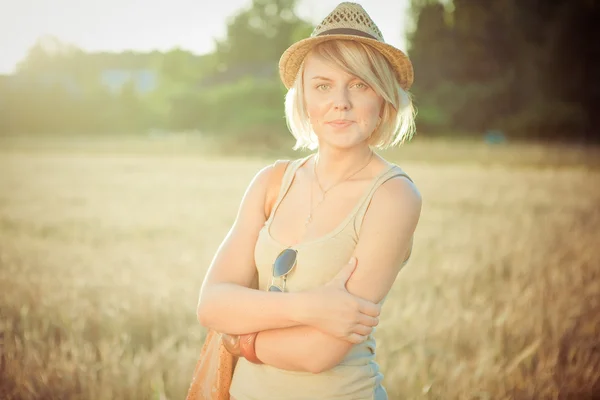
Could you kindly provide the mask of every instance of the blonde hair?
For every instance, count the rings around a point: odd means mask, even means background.
[[[344,40],[331,40],[319,44],[310,51],[318,54],[325,60],[366,82],[384,101],[383,110],[381,120],[369,138],[369,145],[381,149],[391,147],[402,143],[411,138],[415,130],[415,111],[410,93],[401,88],[392,68],[383,55],[373,48],[360,42]],[[295,149],[307,148],[313,150],[318,147],[318,140],[311,126],[305,105],[303,82],[304,62],[300,68],[294,85],[288,90],[285,99],[285,110],[287,126],[296,140]]]

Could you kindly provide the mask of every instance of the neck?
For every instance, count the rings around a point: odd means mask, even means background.
[[[323,148],[319,148],[316,161],[316,172],[323,187],[327,188],[352,174],[365,166],[371,159],[372,155],[372,151],[369,146],[361,146],[354,149],[349,149],[341,151],[336,149]],[[362,170],[359,175],[363,172]]]

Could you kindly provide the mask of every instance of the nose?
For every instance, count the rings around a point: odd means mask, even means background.
[[[343,111],[348,110],[351,108],[351,104],[350,99],[348,95],[347,90],[343,89],[338,91],[335,96],[334,101],[334,106],[335,110],[339,110]]]

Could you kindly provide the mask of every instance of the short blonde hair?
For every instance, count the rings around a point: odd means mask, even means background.
[[[331,40],[319,44],[310,51],[319,55],[325,60],[339,67],[346,72],[363,80],[384,100],[383,110],[380,122],[369,138],[369,145],[381,149],[391,147],[402,143],[411,138],[415,130],[415,111],[410,93],[401,88],[392,68],[383,55],[373,48],[363,43],[345,40]],[[306,109],[303,86],[304,62],[300,68],[294,85],[288,90],[285,99],[285,110],[287,126],[296,140],[295,149],[307,148],[313,150],[318,147],[318,140],[312,129]]]

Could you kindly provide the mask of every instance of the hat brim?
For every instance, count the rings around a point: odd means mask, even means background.
[[[298,72],[306,56],[312,48],[321,43],[332,40],[347,40],[360,42],[371,46],[377,50],[388,60],[395,72],[400,85],[404,90],[408,90],[412,85],[414,77],[412,64],[407,55],[403,52],[395,47],[380,41],[360,36],[344,34],[327,35],[312,37],[301,40],[291,45],[282,55],[279,62],[279,71],[281,80],[288,89],[293,86],[298,74]]]

